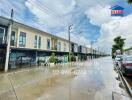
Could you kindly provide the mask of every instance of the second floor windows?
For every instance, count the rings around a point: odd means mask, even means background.
[[[38,39],[37,35],[35,35],[34,42],[34,48],[37,48],[38,41],[37,43]]]
[[[67,49],[67,46],[65,42],[64,44],[64,51],[68,50]]]
[[[39,35],[38,42],[38,48],[41,48],[41,37]]]
[[[60,50],[61,52],[61,42],[58,42],[58,48],[57,46],[59,52]]]
[[[4,28],[0,27],[0,44],[2,44],[4,42],[5,30]]]
[[[34,43],[34,48],[41,48],[41,37],[36,35],[35,34]]]
[[[22,32],[20,32],[19,43],[20,48],[21,47],[25,47],[26,45],[26,33]]]
[[[50,39],[47,39],[47,49],[50,49]]]
[[[15,46],[15,32],[13,30],[11,33],[11,41],[10,39],[11,43],[10,41],[11,46]]]

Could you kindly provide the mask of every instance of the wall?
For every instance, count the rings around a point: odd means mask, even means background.
[[[34,41],[35,35],[41,36],[41,46],[40,50],[48,50],[47,47],[47,39],[50,39],[50,48],[51,46],[51,37],[54,37],[52,35],[42,32],[37,31],[37,30],[22,26],[13,26],[12,31],[15,31],[16,35],[16,39],[17,45],[13,47],[22,48],[24,47],[19,47],[19,38],[20,32],[22,32],[26,33],[26,46],[23,48],[35,49],[37,48],[34,48]],[[65,40],[58,38],[57,37],[57,41],[60,41],[61,43],[61,50],[57,50],[57,51],[64,52],[68,52],[69,51],[68,42]],[[66,45],[66,51],[64,51],[64,42]]]

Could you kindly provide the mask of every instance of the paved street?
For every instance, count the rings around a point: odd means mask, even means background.
[[[117,74],[113,69],[113,63],[111,57],[107,57],[105,58],[96,59],[92,61],[88,61],[81,63],[80,63],[73,65],[72,63],[71,67],[68,67],[68,65],[55,67],[45,68],[41,67],[39,68],[35,68],[28,70],[22,71],[18,71],[0,75],[0,100],[52,100],[112,100],[112,95],[114,96],[114,100],[128,100],[122,95],[127,95],[124,89],[119,88],[119,81],[116,80]]]

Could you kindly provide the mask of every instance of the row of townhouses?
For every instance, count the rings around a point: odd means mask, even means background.
[[[68,57],[69,49],[69,41],[67,40],[56,36],[45,32],[27,25],[14,21],[10,29],[9,27],[10,19],[4,17],[0,17],[0,57],[1,63],[0,67],[4,68],[5,61],[7,52],[7,43],[9,39],[8,37],[9,31],[10,30],[11,30],[10,43],[9,61],[8,65],[10,64],[10,68],[11,68],[16,65],[15,64],[11,64],[12,62],[16,62],[17,61],[19,57],[24,56],[30,57],[32,58],[34,63],[36,63],[38,57],[44,57],[49,56],[54,52],[56,56],[63,56]],[[102,53],[96,51],[96,50],[85,47],[86,46],[79,45],[76,43],[72,42],[70,43],[71,47],[71,50],[72,54],[76,56],[80,55],[80,58],[83,59],[85,58],[86,59],[91,57],[94,56],[102,55]],[[9,69],[8,67],[7,69]]]

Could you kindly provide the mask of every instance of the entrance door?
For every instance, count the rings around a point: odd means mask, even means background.
[[[4,42],[5,32],[5,28],[0,27],[0,44],[3,44]]]

